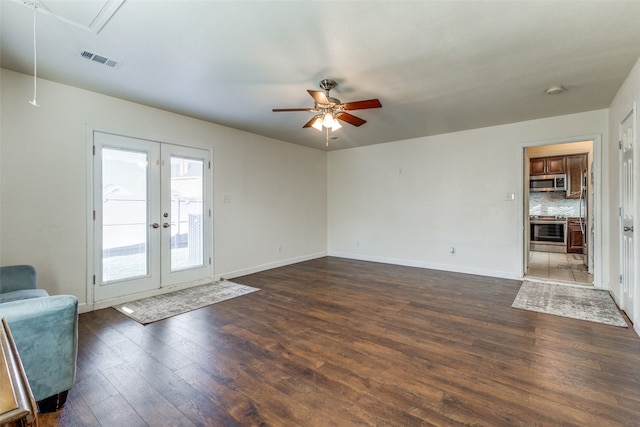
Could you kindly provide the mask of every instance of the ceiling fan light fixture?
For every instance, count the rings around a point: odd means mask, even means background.
[[[366,121],[345,111],[348,110],[362,110],[383,107],[378,99],[372,99],[343,103],[339,100],[330,96],[329,91],[337,86],[336,81],[325,79],[320,82],[320,87],[324,91],[310,90],[306,90],[315,102],[313,108],[284,108],[272,109],[273,112],[295,112],[299,111],[316,113],[313,117],[303,125],[303,129],[311,127],[317,130],[326,132],[326,142],[328,147],[329,137],[329,131],[333,132],[342,128],[342,122],[345,122],[353,126],[358,127],[366,123]]]
[[[318,115],[316,116],[315,116],[312,124],[310,126],[319,131],[322,131],[323,125],[322,115]]]
[[[327,128],[331,128],[335,125],[333,124],[337,121],[334,118],[332,113],[325,113],[322,121],[322,125]]]

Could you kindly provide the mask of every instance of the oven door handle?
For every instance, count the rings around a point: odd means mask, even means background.
[[[533,220],[535,221],[530,221],[530,224],[535,225],[543,225],[547,224],[552,225],[558,224],[561,225],[565,225],[568,223],[565,221],[537,221]]]

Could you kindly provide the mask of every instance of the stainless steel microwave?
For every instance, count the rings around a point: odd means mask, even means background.
[[[567,190],[567,181],[566,174],[557,174],[553,175],[546,175],[530,176],[530,192],[542,192],[565,191]]]

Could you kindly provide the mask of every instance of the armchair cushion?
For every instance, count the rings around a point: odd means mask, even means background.
[[[78,299],[71,295],[61,295],[51,296],[43,289],[38,289],[36,272],[34,267],[28,265],[0,266],[0,318],[6,318],[34,397],[38,404],[41,412],[55,411],[63,405],[68,391],[75,381],[77,348]]]
[[[15,265],[13,266],[5,266],[0,268],[0,293],[7,293],[18,290],[31,289],[37,289],[37,275],[34,267],[30,265]]]
[[[34,298],[47,297],[48,293],[43,289],[24,289],[5,293],[0,293],[0,304],[2,303],[20,300]]]
[[[69,390],[75,381],[77,348],[77,334],[78,302],[76,296],[66,295],[58,295],[42,298],[21,300],[0,304],[0,317],[5,317],[10,328],[36,402],[54,395]]]

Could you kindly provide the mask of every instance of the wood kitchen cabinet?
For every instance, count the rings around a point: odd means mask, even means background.
[[[580,222],[580,218],[569,218],[567,226],[567,253],[577,253],[582,254],[584,246],[584,237],[582,233]]]
[[[555,157],[534,158],[530,160],[530,175],[538,175],[561,174],[565,173],[565,156],[553,156]]]
[[[572,155],[566,156],[567,189],[566,198],[569,199],[579,199],[581,192],[581,179],[583,179],[583,174],[586,174],[588,161],[587,158],[587,154],[579,154],[577,155]]]

